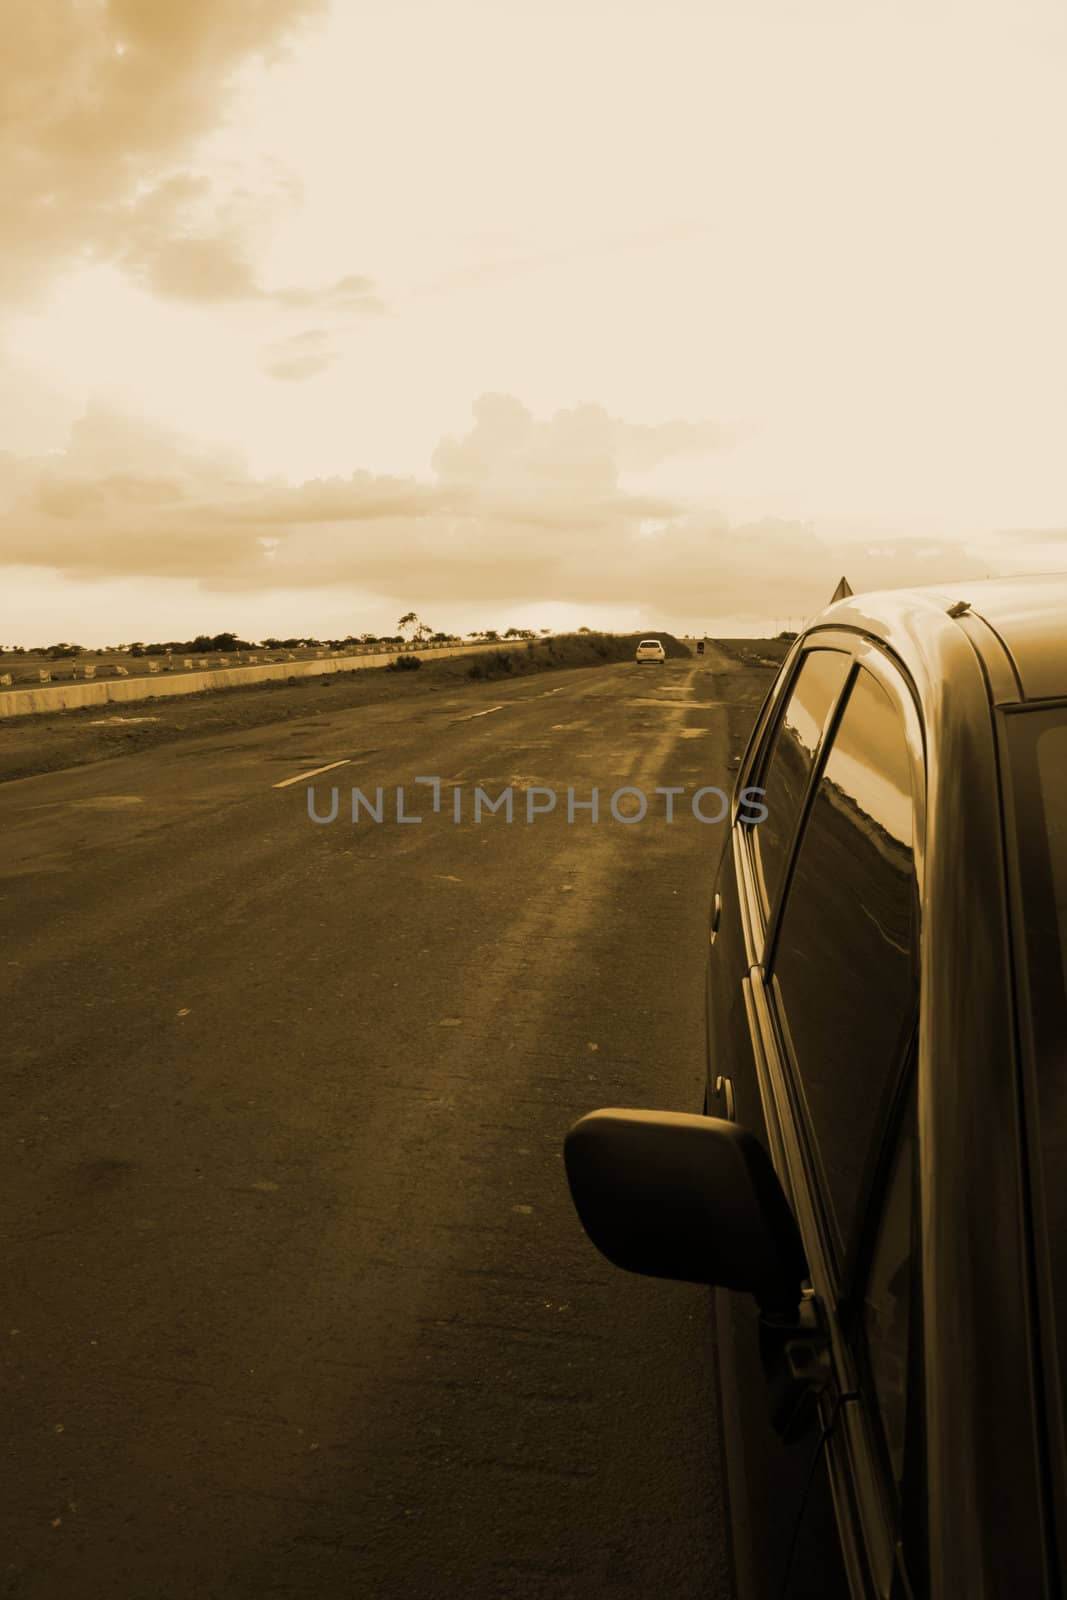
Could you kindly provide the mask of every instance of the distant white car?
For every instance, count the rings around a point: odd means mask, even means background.
[[[663,644],[657,639],[645,639],[640,642],[637,648],[635,659],[638,664],[649,662],[660,664],[665,664],[666,654]]]

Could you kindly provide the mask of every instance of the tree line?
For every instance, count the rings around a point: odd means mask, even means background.
[[[255,643],[229,631],[186,639],[150,642],[138,641],[96,648],[65,641],[26,648],[20,645],[0,646],[0,653],[12,656],[36,655],[56,660],[124,653],[136,658],[180,654],[229,653],[259,649],[327,648],[337,650],[360,645],[400,645],[425,642],[444,643],[460,642],[463,636],[433,630],[411,611],[399,620],[397,634],[389,636],[365,632],[340,638],[320,638],[311,636],[267,637]],[[502,633],[495,629],[484,629],[470,633],[464,637],[492,642],[499,640],[532,640],[537,636],[532,629],[511,627]],[[545,636],[553,630],[543,627],[539,632]]]

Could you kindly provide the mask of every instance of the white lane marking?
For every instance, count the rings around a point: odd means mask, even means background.
[[[292,785],[313,777],[321,773],[349,763],[350,758],[343,759],[297,775],[277,783],[272,786],[277,789]]]
[[[133,795],[105,795],[88,797],[67,802],[71,806],[93,809],[120,809],[126,806],[143,803],[144,797]]]
[[[458,719],[452,719],[456,722],[471,720],[487,715],[504,708],[504,704],[500,704]]]

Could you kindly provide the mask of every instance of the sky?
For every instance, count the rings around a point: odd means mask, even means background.
[[[0,644],[143,642],[232,629],[247,637],[391,632],[410,609],[436,630],[572,626],[752,634],[796,626],[823,607],[842,573],[857,590],[1067,568],[1067,331],[1063,153],[1067,146],[1067,10],[1051,0],[485,0],[182,0],[36,0],[7,18],[0,173],[7,225],[0,260]]]

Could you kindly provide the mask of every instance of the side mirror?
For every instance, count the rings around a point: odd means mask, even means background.
[[[564,1146],[566,1172],[576,1210],[591,1241],[615,1265],[632,1272],[753,1293],[764,1316],[796,1318],[807,1267],[799,1231],[768,1155],[754,1135],[735,1123],[709,1117],[666,1112],[606,1109],[586,1114],[568,1131]]]

